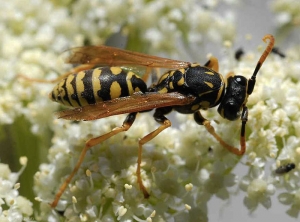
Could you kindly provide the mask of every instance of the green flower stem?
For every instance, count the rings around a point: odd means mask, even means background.
[[[41,136],[33,135],[30,130],[31,124],[23,117],[19,117],[13,124],[5,127],[7,135],[9,140],[7,146],[1,147],[1,150],[5,149],[11,154],[6,161],[11,167],[15,172],[20,168],[19,159],[20,156],[26,156],[28,159],[28,164],[25,170],[20,177],[20,181],[21,186],[19,190],[20,195],[26,196],[29,200],[34,200],[35,196],[33,189],[33,176],[38,170],[40,164],[46,161],[47,149],[50,145],[50,137],[51,139],[50,131],[46,132]],[[35,207],[39,206],[37,202],[33,201]]]

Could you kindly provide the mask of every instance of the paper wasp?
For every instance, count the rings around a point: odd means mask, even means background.
[[[250,79],[229,73],[225,81],[222,75],[218,73],[218,60],[212,56],[204,66],[195,63],[183,62],[105,46],[87,46],[75,48],[68,50],[70,54],[66,62],[73,64],[84,64],[74,69],[74,73],[68,73],[64,75],[64,79],[60,81],[49,95],[51,99],[64,105],[73,107],[72,109],[61,111],[57,113],[58,118],[77,121],[82,120],[94,120],[120,114],[129,113],[120,127],[116,127],[106,134],[90,139],[86,143],[77,163],[72,172],[61,186],[50,207],[55,207],[64,191],[80,167],[87,151],[92,147],[123,131],[127,131],[135,120],[137,113],[154,109],[154,119],[162,125],[139,140],[137,167],[136,173],[139,186],[146,198],[150,195],[143,184],[140,173],[141,167],[143,145],[158,135],[162,131],[171,126],[171,122],[164,116],[173,110],[185,114],[194,114],[195,121],[200,125],[204,125],[208,132],[224,147],[236,155],[243,155],[246,149],[245,136],[245,130],[248,114],[248,110],[246,105],[248,96],[253,92],[256,80],[256,76],[263,63],[273,48],[275,40],[272,35],[265,35],[263,41],[269,40],[268,45],[262,54]],[[205,119],[201,114],[200,110],[208,109],[218,105],[218,113],[224,118],[232,121],[241,118],[240,149],[232,146],[223,141],[215,131],[209,120]],[[145,81],[133,72],[120,67],[132,67],[141,66],[146,68],[148,74],[152,68],[163,68],[171,70],[163,74],[157,83],[147,88]]]

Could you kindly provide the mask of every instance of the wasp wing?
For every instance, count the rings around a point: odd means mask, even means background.
[[[60,118],[70,120],[83,120],[87,121],[92,120],[99,119],[110,116],[128,113],[138,112],[145,111],[162,107],[182,105],[186,105],[192,103],[196,98],[192,96],[186,96],[179,93],[174,92],[172,93],[167,93],[163,94],[155,93],[147,93],[145,94],[137,93],[130,96],[126,97],[117,98],[112,100],[100,102],[95,104],[89,105],[82,107],[66,110],[61,111],[56,113],[57,117]]]
[[[77,64],[93,64],[101,66],[140,66],[152,68],[158,68],[177,69],[186,67],[191,63],[182,61],[169,59],[145,54],[126,50],[121,49],[102,45],[103,46],[86,46],[73,48],[66,51],[67,55],[66,63]]]

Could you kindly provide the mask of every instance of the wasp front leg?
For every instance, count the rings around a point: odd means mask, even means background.
[[[79,169],[83,161],[87,151],[91,148],[97,145],[115,135],[121,132],[126,131],[130,128],[134,121],[136,117],[137,113],[130,113],[126,118],[123,123],[122,127],[117,127],[108,133],[105,134],[88,140],[86,144],[79,157],[79,159],[76,164],[72,172],[71,173],[61,186],[58,191],[53,202],[52,202],[50,207],[55,208],[61,196],[64,192],[70,182]]]
[[[194,113],[194,118],[196,122],[200,125],[204,125],[207,131],[224,147],[229,151],[237,155],[242,155],[244,154],[246,150],[245,133],[245,129],[248,118],[248,108],[245,106],[244,106],[242,111],[241,120],[242,121],[240,137],[240,149],[230,145],[223,140],[215,131],[214,127],[212,126],[210,121],[206,119],[202,116],[200,111]]]
[[[145,198],[149,198],[149,194],[144,185],[141,178],[141,171],[142,151],[142,147],[143,145],[151,140],[164,130],[169,127],[171,126],[171,121],[164,116],[165,115],[170,112],[171,112],[172,108],[168,107],[166,107],[164,108],[156,109],[154,114],[154,118],[157,122],[161,124],[158,128],[150,133],[139,140],[139,148],[138,153],[137,170],[136,172],[137,176],[137,181],[139,185],[139,186],[143,193]]]

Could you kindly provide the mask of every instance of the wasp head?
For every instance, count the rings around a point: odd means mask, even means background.
[[[236,76],[232,74],[232,75],[228,76],[227,79],[227,85],[225,94],[218,108],[218,112],[222,117],[231,121],[233,121],[237,119],[241,116],[242,109],[245,104],[246,104],[247,96],[247,92],[248,80],[243,76]]]

